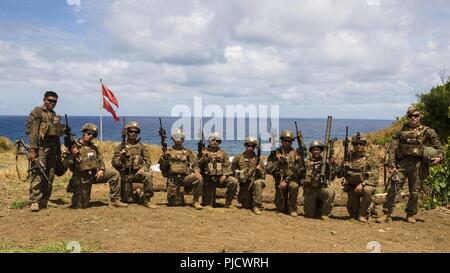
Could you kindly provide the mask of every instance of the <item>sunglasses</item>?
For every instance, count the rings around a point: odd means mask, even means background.
[[[366,144],[362,143],[353,143],[354,146],[363,146]]]
[[[408,115],[409,118],[413,118],[411,117],[417,118],[421,115],[418,114],[411,114],[413,115]]]
[[[95,132],[94,132],[87,130],[85,133],[90,136],[97,137],[97,133]]]
[[[255,145],[244,145],[247,147],[255,148],[257,146]]]
[[[211,142],[216,142],[220,143],[222,141],[220,140],[212,139]]]
[[[133,130],[129,130],[128,133],[133,134],[138,134],[139,132],[140,131]]]
[[[56,104],[57,102],[57,100],[47,99],[46,100],[47,102],[51,104]]]

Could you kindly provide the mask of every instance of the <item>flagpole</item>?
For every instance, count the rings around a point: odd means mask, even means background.
[[[104,141],[102,139],[102,125],[103,127],[102,121],[102,117],[103,101],[103,93],[101,89],[101,100],[100,115],[100,142]],[[100,82],[102,86],[102,79],[100,79]]]

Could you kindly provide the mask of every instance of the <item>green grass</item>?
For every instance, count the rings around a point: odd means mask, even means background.
[[[30,202],[22,200],[21,200],[17,200],[13,202],[10,206],[11,209],[21,209],[25,208],[28,204]]]

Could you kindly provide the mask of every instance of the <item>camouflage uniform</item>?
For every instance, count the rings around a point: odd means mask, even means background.
[[[180,187],[184,187],[184,191],[186,194],[193,193],[193,201],[194,205],[199,202],[199,198],[202,193],[203,180],[202,177],[196,177],[193,172],[200,172],[197,162],[196,156],[193,151],[187,149],[181,145],[175,145],[171,148],[168,148],[168,155],[162,155],[159,161],[161,171],[164,177],[167,177],[167,197],[169,205],[172,206],[179,204],[184,206],[184,194],[180,192]]]
[[[422,180],[428,176],[428,166],[423,157],[425,147],[432,147],[437,150],[437,155],[443,158],[443,149],[435,131],[431,128],[421,125],[415,128],[411,128],[408,124],[404,124],[402,128],[395,134],[390,148],[389,161],[392,166],[396,165],[398,170],[399,184],[406,179],[408,180],[409,194],[409,199],[405,210],[408,216],[413,216],[417,214],[418,206],[419,187],[422,187]],[[396,187],[393,187],[391,182],[383,209],[386,214],[391,214],[395,206]]]
[[[338,178],[344,178],[344,187],[343,191],[347,193],[348,197],[347,206],[347,210],[350,216],[355,219],[360,219],[364,221],[373,211],[374,205],[372,201],[372,197],[376,190],[377,183],[377,179],[376,175],[377,171],[376,163],[370,160],[365,152],[359,153],[353,151],[350,155],[348,160],[343,162],[342,166],[338,169],[337,174]],[[355,189],[360,183],[363,187],[362,192],[356,192]],[[361,145],[366,145],[367,141],[363,138],[360,138]],[[352,139],[352,144],[357,144],[356,135]]]
[[[115,150],[112,160],[112,165],[116,170],[120,172],[121,180],[121,198],[122,202],[131,203],[139,201],[139,196],[135,196],[133,193],[133,183],[143,183],[144,197],[143,203],[145,204],[150,201],[154,194],[153,189],[152,176],[150,168],[151,164],[151,160],[150,155],[146,147],[138,139],[135,144],[128,141],[127,142],[124,148],[120,144]],[[141,174],[136,173],[142,168],[145,172]],[[125,153],[127,157],[121,157],[121,152]]]
[[[263,162],[259,162],[260,171],[256,169],[257,162],[257,158],[254,152],[249,158],[246,153],[245,152],[233,158],[231,169],[239,183],[239,189],[238,200],[240,204],[241,202],[243,208],[251,209],[258,208],[263,208],[262,201],[262,192],[266,185],[265,182],[265,176],[266,176]],[[256,146],[256,139],[255,144]]]
[[[120,197],[120,175],[116,170],[112,169],[106,170],[105,165],[98,149],[92,142],[83,144],[80,140],[77,140],[75,144],[79,151],[79,152],[75,159],[72,156],[68,151],[64,155],[64,165],[70,169],[73,173],[69,183],[72,187],[73,192],[72,201],[72,208],[86,208],[89,203],[92,184],[108,183],[110,187],[110,198],[113,203]],[[101,170],[104,170],[104,175],[97,181],[95,177],[96,173]]]
[[[322,164],[322,157],[314,158],[311,155],[305,162],[305,171],[302,177],[302,182],[304,189],[304,209],[305,217],[311,217],[311,218],[327,216],[328,217],[331,213],[335,196],[334,190],[330,188],[328,184],[322,182],[320,175]],[[328,162],[327,164],[325,173],[326,177],[331,177],[330,181],[334,181],[335,171],[331,171],[331,166]],[[322,147],[322,151],[324,146],[319,141],[314,141],[310,146],[310,151],[314,146]],[[335,165],[333,169],[336,170]]]
[[[232,175],[229,158],[225,151],[222,150],[218,147],[212,147],[211,144],[207,146],[206,153],[203,153],[198,163],[203,177],[203,185],[202,206],[211,206],[215,205],[216,188],[227,188],[226,195],[225,207],[229,207],[237,192],[238,182]],[[209,139],[221,139],[216,136],[218,133],[212,133]],[[223,182],[219,181],[223,175],[227,178]]]
[[[36,160],[42,161],[46,169],[46,174],[49,180],[47,181],[36,169],[31,175],[31,179],[29,191],[30,195],[30,201],[33,203],[39,203],[45,207],[51,195],[53,182],[57,164],[61,162],[61,146],[59,137],[63,134],[64,128],[59,122],[60,117],[52,110],[47,109],[48,108],[44,105],[35,108],[29,115],[26,124],[26,133],[29,137],[30,149],[35,149],[37,154]]]
[[[275,197],[274,199],[277,210],[281,212],[290,213],[297,213],[297,204],[298,192],[300,185],[300,176],[304,169],[303,160],[297,149],[291,148],[285,151],[282,147],[280,147],[269,155],[265,171],[273,176],[275,181]],[[279,189],[280,184],[283,180],[287,183],[287,187],[284,189]]]

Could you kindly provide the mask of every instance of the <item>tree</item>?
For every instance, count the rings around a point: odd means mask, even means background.
[[[419,100],[417,104],[423,114],[421,121],[426,125],[432,128],[436,131],[440,138],[442,142],[447,143],[448,139],[450,135],[450,124],[449,120],[450,114],[450,79],[444,84],[433,87],[429,93],[422,94],[418,94]]]

